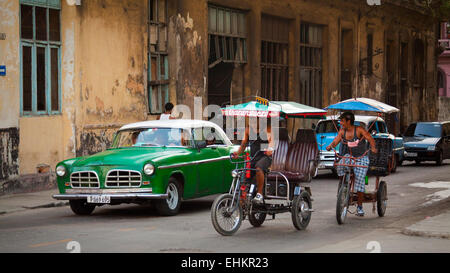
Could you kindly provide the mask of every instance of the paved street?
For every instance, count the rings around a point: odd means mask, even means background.
[[[416,232],[420,227],[433,225],[432,219],[436,219],[448,225],[450,208],[450,160],[446,160],[443,166],[438,167],[430,162],[419,166],[406,162],[405,166],[399,167],[396,173],[385,178],[388,185],[388,206],[385,217],[379,218],[376,213],[372,213],[372,204],[365,204],[366,217],[360,218],[350,214],[345,225],[339,226],[335,218],[336,191],[337,187],[336,179],[327,171],[321,171],[311,184],[314,201],[312,206],[315,210],[308,228],[303,231],[297,231],[294,227],[289,213],[278,214],[275,220],[269,219],[259,228],[254,228],[246,220],[234,236],[224,237],[218,234],[212,226],[210,218],[210,208],[215,196],[183,203],[181,213],[173,217],[159,217],[151,206],[126,205],[97,207],[93,215],[84,217],[74,215],[68,206],[48,208],[26,209],[0,215],[0,252],[69,252],[79,246],[81,252],[255,252],[360,252],[365,253],[377,250],[384,252],[450,252],[450,240],[437,234],[424,232]]]

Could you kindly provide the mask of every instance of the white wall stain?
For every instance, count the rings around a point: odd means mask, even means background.
[[[427,202],[426,202],[421,206],[427,206],[450,197],[450,182],[444,181],[433,181],[435,182],[409,184],[409,186],[425,188],[432,189],[445,189],[440,191],[430,194],[426,196]]]

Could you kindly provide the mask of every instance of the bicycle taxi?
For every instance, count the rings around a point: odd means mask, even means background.
[[[298,129],[295,142],[290,142],[287,129],[279,128],[278,139],[272,157],[272,163],[270,169],[264,176],[263,202],[259,204],[251,201],[256,193],[256,187],[255,178],[250,176],[250,172],[257,170],[250,168],[251,157],[241,157],[237,160],[229,159],[237,166],[232,172],[233,180],[229,192],[216,197],[211,209],[211,218],[213,226],[218,233],[225,236],[233,235],[240,227],[244,219],[248,218],[251,225],[258,227],[264,223],[266,216],[271,215],[273,219],[277,213],[291,212],[292,221],[296,229],[301,230],[308,226],[313,211],[312,206],[311,191],[308,185],[316,171],[319,157],[319,153],[314,130]],[[323,110],[293,102],[273,101],[257,98],[257,101],[221,108],[224,116],[245,118],[246,117],[253,117],[310,118],[324,118],[327,112]]]
[[[336,217],[338,224],[344,224],[348,213],[355,214],[348,208],[357,205],[358,196],[354,190],[355,182],[355,174],[352,169],[355,167],[368,168],[364,183],[368,185],[369,177],[375,177],[375,187],[374,191],[365,191],[362,203],[372,203],[373,207],[372,212],[377,211],[379,217],[384,217],[387,205],[387,186],[386,181],[380,179],[389,175],[394,166],[394,152],[392,139],[386,138],[374,138],[378,153],[373,153],[368,149],[363,155],[359,157],[339,155],[337,151],[333,149],[335,153],[335,167],[340,166],[346,167],[345,173],[342,179],[339,183],[338,190],[336,208]],[[384,114],[389,114],[399,112],[397,108],[391,106],[372,99],[364,98],[352,98],[326,107],[327,110],[370,112],[376,112],[379,117]],[[357,160],[369,154],[369,166],[358,165]],[[345,163],[340,163],[341,158],[345,160]]]

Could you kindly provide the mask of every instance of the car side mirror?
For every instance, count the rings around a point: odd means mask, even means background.
[[[377,131],[373,130],[371,131],[371,135],[375,136],[377,133]]]
[[[207,147],[207,142],[205,141],[198,141],[197,143],[197,147],[198,149],[202,149]]]
[[[316,129],[316,125],[313,123],[311,127],[314,131]]]

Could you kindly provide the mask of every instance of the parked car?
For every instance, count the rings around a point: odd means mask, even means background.
[[[319,121],[315,129],[316,131],[317,141],[319,146],[320,156],[319,169],[330,169],[335,175],[336,173],[334,166],[335,155],[334,151],[327,151],[326,148],[334,139],[337,135],[336,125],[338,129],[340,128],[338,116],[328,116],[326,120]],[[393,142],[395,160],[394,161],[394,166],[391,172],[395,172],[397,165],[401,165],[404,159],[404,152],[403,137],[396,137],[388,132],[385,122],[382,118],[374,116],[355,115],[355,126],[362,126],[371,133],[374,138],[390,138]],[[339,151],[339,143],[335,150]]]
[[[196,120],[162,120],[160,121],[147,121],[125,125],[118,130],[114,137],[112,147],[102,152],[89,156],[80,157],[67,160],[58,163],[56,169],[58,186],[60,193],[52,197],[59,200],[69,200],[71,208],[75,214],[86,215],[91,214],[96,206],[109,204],[154,202],[157,211],[163,215],[176,215],[180,208],[180,201],[214,194],[227,192],[232,181],[231,172],[235,167],[230,161],[228,156],[239,148],[233,145],[221,128],[212,122]]]
[[[404,134],[406,156],[405,160],[414,161],[418,164],[422,161],[435,161],[437,165],[441,165],[444,159],[450,158],[450,121],[446,121],[444,122],[419,122],[410,124]]]

